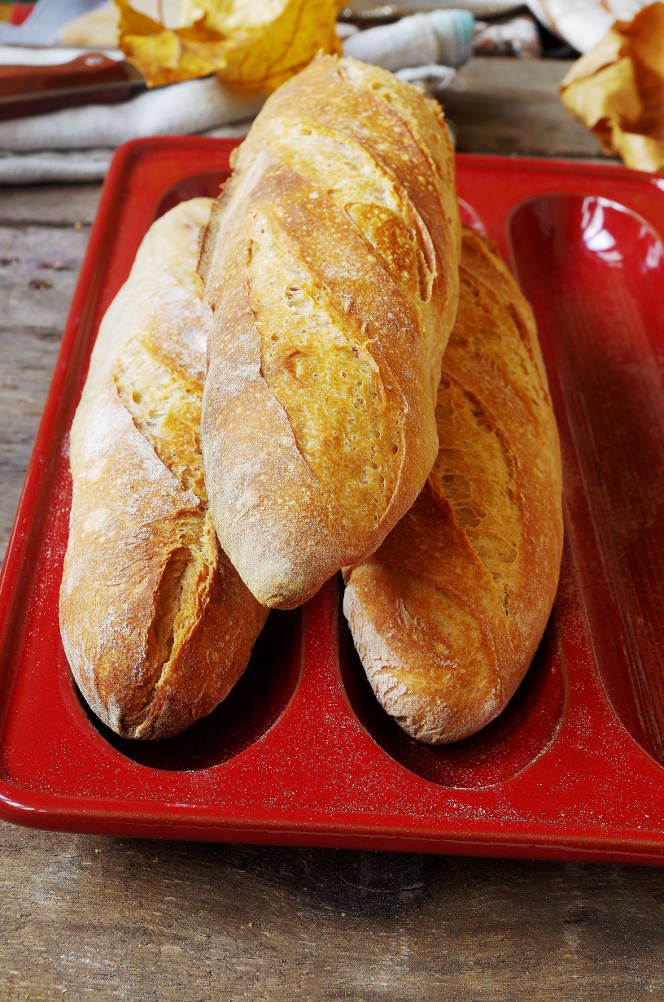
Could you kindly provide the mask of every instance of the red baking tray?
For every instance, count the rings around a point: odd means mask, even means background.
[[[227,173],[231,141],[175,138],[134,142],[118,150],[104,188],[43,415],[0,582],[0,816],[35,827],[158,837],[656,863],[664,862],[664,393],[664,250],[664,179],[615,167],[479,156],[458,156],[458,186],[465,216],[490,235],[513,268],[536,313],[562,441],[566,540],[559,591],[548,628],[528,675],[504,714],[476,736],[452,746],[430,748],[410,740],[377,705],[365,679],[340,608],[342,584],[337,576],[299,611],[272,614],[241,682],[217,711],[177,738],[151,743],[122,741],[94,720],[76,692],[59,638],[57,602],[69,515],[68,433],[101,317],[129,272],[137,248],[151,221],[182,198],[215,193]]]

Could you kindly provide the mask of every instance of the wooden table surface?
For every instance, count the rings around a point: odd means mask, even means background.
[[[664,998],[664,871],[633,867],[490,860],[342,851],[175,843],[36,832],[0,823],[0,999],[119,999],[195,1002],[212,999],[472,999],[631,1000],[641,997]],[[0,555],[4,552],[68,308],[100,193],[98,185],[0,189]],[[445,99],[462,149],[598,157],[597,144],[556,105],[555,85],[567,66],[474,59]],[[487,114],[482,93],[495,111]]]

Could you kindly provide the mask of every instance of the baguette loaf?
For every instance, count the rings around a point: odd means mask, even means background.
[[[60,593],[60,628],[65,651],[81,693],[101,720],[119,734],[136,738],[164,737],[175,734],[213,709],[226,695],[245,668],[268,611],[257,603],[218,546],[207,505],[200,447],[200,415],[211,310],[203,302],[203,282],[196,273],[199,229],[209,218],[211,199],[196,199],[175,208],[152,226],[139,250],[129,278],[109,308],[100,327],[82,397],[71,429],[70,451],[73,491],[69,538]]]
[[[443,362],[436,412],[440,447],[436,463],[417,501],[371,559],[345,570],[344,611],[369,680],[382,706],[411,735],[430,744],[453,741],[471,735],[501,712],[524,676],[542,636],[556,592],[563,538],[559,442],[532,312],[502,261],[476,233],[464,228],[458,315]]]
[[[435,408],[442,355],[457,311],[460,226],[455,190],[453,150],[439,106],[383,70],[348,59],[320,57],[270,97],[237,155],[235,172],[214,209],[202,251],[200,269],[215,316],[209,343],[202,421],[204,467],[212,517],[222,546],[254,595],[265,605],[289,609],[305,601],[341,566],[371,554],[418,496],[437,454]]]

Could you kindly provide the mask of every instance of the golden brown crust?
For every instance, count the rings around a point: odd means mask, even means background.
[[[556,427],[532,312],[503,263],[480,236],[464,227],[458,317],[444,357],[436,411],[440,448],[434,467],[417,501],[370,560],[345,570],[344,610],[367,675],[381,704],[411,735],[430,743],[449,742],[470,735],[499,714],[523,679],[543,633],[557,589],[563,537],[560,452]]]
[[[454,184],[453,150],[438,106],[387,72],[349,60],[321,57],[269,99],[237,156],[235,173],[221,197],[201,253],[201,270],[207,277],[206,297],[215,310],[203,406],[202,433],[205,475],[213,519],[222,546],[255,596],[265,605],[288,608],[303,602],[340,566],[370,554],[417,497],[438,451],[434,412],[441,358],[456,313],[460,230]]]
[[[164,737],[177,733],[220,703],[245,669],[254,642],[267,617],[219,548],[209,513],[203,477],[199,427],[207,342],[212,319],[210,309],[202,302],[203,284],[196,272],[198,232],[208,219],[212,201],[198,199],[180,205],[154,224],[141,245],[130,276],[104,317],[92,356],[89,374],[71,430],[70,447],[73,493],[69,538],[60,593],[60,625],[64,647],[80,690],[97,715],[117,733],[135,738]]]

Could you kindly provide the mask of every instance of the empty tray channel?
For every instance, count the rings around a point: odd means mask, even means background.
[[[566,528],[571,538],[598,672],[612,707],[626,729],[644,750],[664,765],[664,309],[664,251],[659,237],[641,218],[623,206],[599,197],[561,194],[535,197],[519,206],[510,217],[509,236],[517,277],[535,312],[562,439]]]

